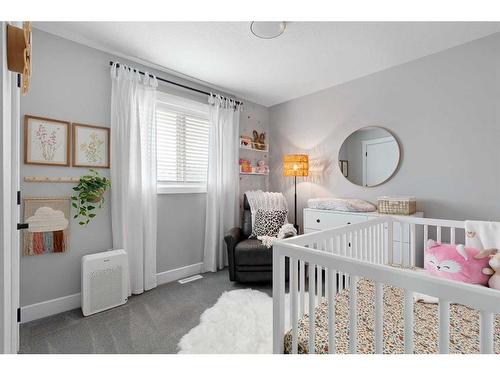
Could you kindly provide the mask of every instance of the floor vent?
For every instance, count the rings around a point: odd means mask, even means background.
[[[196,280],[201,279],[204,277],[198,274],[190,277],[178,280],[179,283],[182,284],[188,283]]]

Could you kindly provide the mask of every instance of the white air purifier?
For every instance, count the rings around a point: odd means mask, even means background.
[[[88,255],[82,257],[82,311],[84,316],[91,315],[123,304],[127,302],[128,294],[128,262],[127,253],[123,250],[113,250],[109,251]]]

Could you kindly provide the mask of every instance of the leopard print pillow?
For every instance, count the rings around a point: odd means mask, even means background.
[[[287,216],[287,210],[279,210],[269,211],[258,209],[256,213],[254,224],[252,232],[251,238],[256,238],[259,236],[269,236],[276,237],[281,227],[285,224]]]

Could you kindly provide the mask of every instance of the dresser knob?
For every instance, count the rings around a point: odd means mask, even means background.
[[[352,222],[347,222],[347,225],[350,225],[351,223]]]
[[[318,223],[320,223],[320,219],[319,218],[315,221]]]

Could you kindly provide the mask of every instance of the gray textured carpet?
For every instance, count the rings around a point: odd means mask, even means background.
[[[230,283],[227,270],[205,274],[203,279],[182,285],[177,282],[166,284],[138,296],[132,296],[125,305],[88,317],[83,317],[80,309],[70,311],[21,325],[20,353],[177,353],[177,344],[182,336],[199,323],[199,319],[202,312],[213,305],[224,291],[251,287],[271,294],[271,285],[245,285]]]

